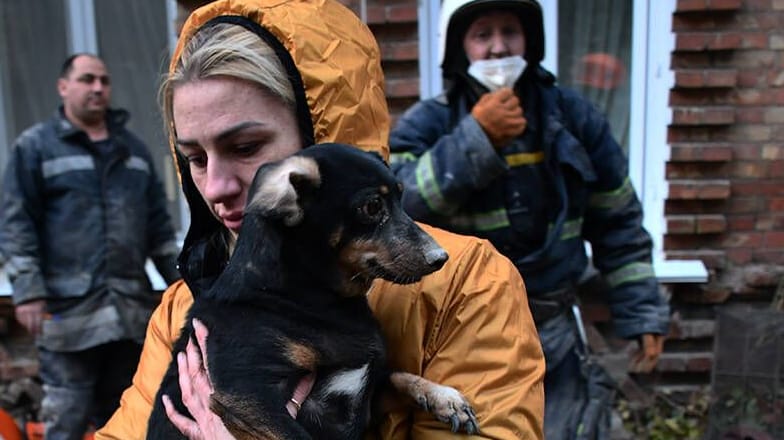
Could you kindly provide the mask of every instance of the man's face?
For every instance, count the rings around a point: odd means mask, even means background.
[[[102,61],[91,56],[83,55],[74,59],[71,71],[66,77],[58,79],[58,91],[62,99],[66,115],[71,120],[86,125],[91,125],[102,120],[109,105],[111,92],[110,79],[106,67]]]
[[[523,56],[525,52],[525,39],[523,30],[520,20],[514,13],[506,11],[489,11],[481,15],[470,24],[463,39],[464,49],[469,62],[513,56]]]

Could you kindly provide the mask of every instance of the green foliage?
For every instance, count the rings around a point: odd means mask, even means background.
[[[657,440],[701,440],[707,426],[710,397],[707,390],[701,390],[690,394],[683,402],[679,402],[667,391],[655,391],[652,397],[652,405],[644,407],[619,397],[616,403],[616,408],[624,423],[624,427],[638,439]]]

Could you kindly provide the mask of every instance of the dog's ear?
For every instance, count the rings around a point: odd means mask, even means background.
[[[299,156],[293,156],[282,161],[272,169],[265,172],[257,189],[249,203],[248,210],[257,209],[269,216],[281,219],[286,226],[295,226],[302,220],[304,213],[303,201],[309,198],[316,188],[320,186],[321,178],[317,162],[311,158]]]

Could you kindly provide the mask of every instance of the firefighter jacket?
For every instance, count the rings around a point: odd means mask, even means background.
[[[465,438],[519,439],[541,439],[544,408],[543,384],[544,360],[521,277],[513,265],[485,240],[456,235],[430,227],[426,230],[450,253],[446,267],[414,284],[400,286],[377,280],[369,294],[370,305],[379,320],[386,339],[391,368],[411,372],[460,390],[475,407],[482,434]],[[185,24],[171,66],[176,65],[184,45],[200,27],[217,22],[231,22],[252,30],[275,48],[294,85],[298,104],[297,109],[305,145],[332,141],[350,144],[388,156],[389,117],[384,94],[379,49],[371,33],[350,10],[332,0],[305,2],[290,0],[216,1],[193,12]],[[181,183],[191,209],[191,224],[179,262],[184,281],[169,288],[150,322],[140,363],[132,385],[123,395],[120,408],[96,438],[130,440],[144,438],[151,409],[159,384],[172,358],[170,350],[181,329],[193,296],[209,287],[227,260],[227,251],[219,238],[224,228],[214,218],[195,187],[187,165],[173,150],[180,171]],[[447,425],[407,402],[399,402],[399,406],[384,414],[371,438],[397,439],[420,438],[454,438]]]
[[[119,339],[134,339],[141,343],[148,318],[159,297],[153,290],[145,270],[146,259],[151,256],[168,283],[179,277],[176,268],[177,245],[162,186],[156,175],[149,152],[143,142],[123,127],[129,115],[123,110],[110,110],[107,115],[110,146],[99,147],[89,140],[87,134],[70,123],[60,108],[53,117],[26,130],[15,142],[5,175],[0,213],[3,241],[1,245],[8,259],[6,266],[13,290],[13,300],[15,305],[44,298],[50,317],[44,321],[38,344],[52,351],[75,351]]]
[[[610,286],[605,295],[613,316],[614,329],[619,336],[629,338],[648,333],[667,334],[669,306],[659,293],[651,262],[651,239],[642,226],[642,209],[627,173],[627,160],[621,148],[612,137],[606,119],[589,102],[569,90],[555,86],[553,76],[536,65],[527,69],[515,86],[529,124],[522,135],[497,152],[470,111],[471,106],[485,90],[465,74],[442,96],[420,102],[407,111],[391,134],[392,166],[406,188],[403,198],[405,208],[413,218],[448,230],[485,237],[513,261],[525,280],[537,322],[546,320],[537,316],[537,300],[569,303],[559,296],[572,295],[588,264],[584,240],[591,244],[593,263]]]

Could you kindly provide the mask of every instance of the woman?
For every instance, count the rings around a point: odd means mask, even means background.
[[[184,192],[190,206],[191,224],[179,263],[184,280],[170,287],[150,322],[145,347],[133,384],[124,394],[119,411],[97,435],[97,439],[143,439],[156,390],[171,360],[170,351],[195,294],[210,285],[227,260],[235,233],[239,230],[248,187],[258,165],[283,158],[315,142],[343,142],[386,155],[389,124],[377,45],[369,31],[350,10],[331,0],[312,2],[259,0],[214,2],[194,12],[185,23],[162,94],[165,117]],[[427,230],[451,256],[444,269],[415,284],[403,286],[377,281],[369,293],[369,302],[384,330],[392,368],[417,374],[460,390],[475,407],[483,438],[542,438],[544,362],[536,332],[527,304],[524,286],[514,267],[485,241],[451,234],[428,226]],[[411,405],[402,404],[384,415],[374,438],[444,438],[452,436],[449,427]]]

